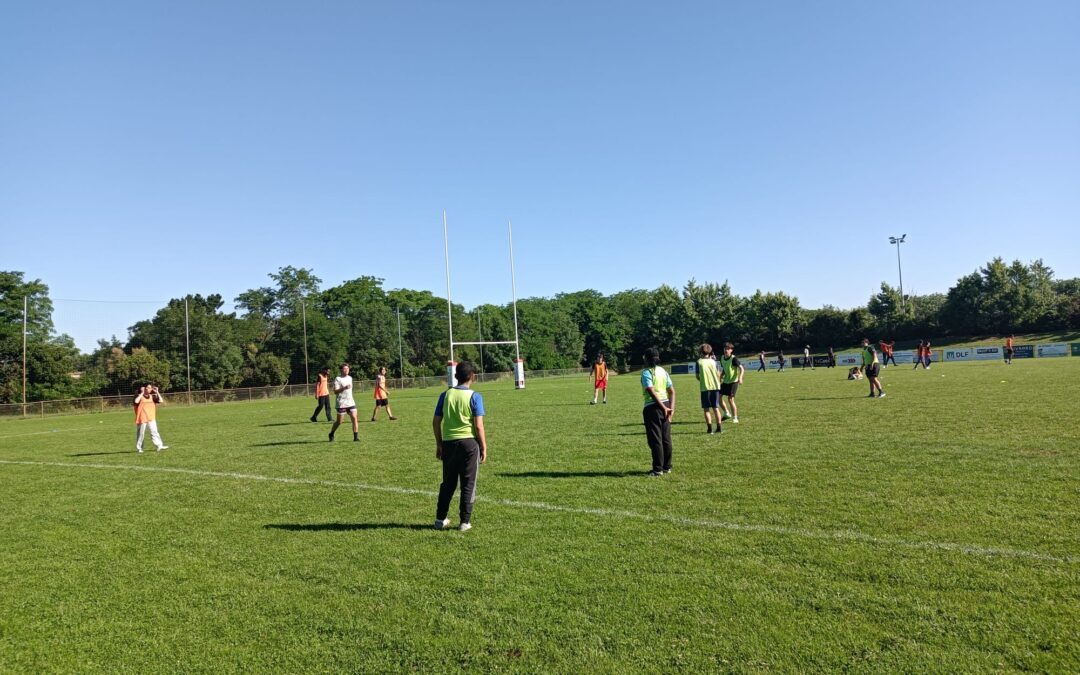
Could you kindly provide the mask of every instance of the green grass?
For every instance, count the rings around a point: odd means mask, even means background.
[[[159,424],[170,451],[134,455],[130,413],[0,422],[0,671],[532,671],[536,672],[889,670],[893,671],[1080,670],[1080,358],[933,365],[932,370],[885,369],[886,399],[868,400],[864,382],[847,382],[840,369],[748,375],[739,397],[741,422],[718,437],[705,436],[693,380],[680,376],[673,474],[646,479],[649,457],[640,422],[640,393],[635,376],[614,377],[610,405],[590,407],[588,378],[533,380],[519,393],[507,383],[484,386],[491,457],[481,474],[472,532],[431,530],[439,470],[429,432],[435,391],[401,393],[392,400],[399,422],[361,423],[361,443],[326,441],[327,424],[306,421],[314,402],[297,399],[162,409]]]

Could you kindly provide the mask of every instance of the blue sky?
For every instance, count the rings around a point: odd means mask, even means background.
[[[903,250],[905,291],[941,291],[994,256],[1045,261],[1062,277],[1080,276],[1080,2],[705,2],[701,3],[565,2],[44,2],[6,3],[0,10],[0,266],[48,282],[53,298],[159,301],[189,293],[220,293],[229,301],[283,265],[313,268],[328,286],[362,275],[383,276],[387,286],[444,291],[441,211],[449,213],[454,299],[467,305],[510,300],[505,221],[514,221],[519,297],[593,288],[604,292],[727,279],[741,295],[759,288],[793,293],[806,307],[863,305],[883,279],[896,284],[896,257],[887,235],[908,233]],[[53,319],[84,348],[150,314],[160,305],[60,303]]]

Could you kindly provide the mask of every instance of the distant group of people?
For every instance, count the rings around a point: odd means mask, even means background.
[[[333,388],[336,398],[337,417],[329,433],[329,440],[333,442],[337,430],[344,420],[346,415],[351,419],[354,441],[359,441],[359,427],[356,402],[353,397],[353,380],[350,374],[351,364],[343,363],[340,367],[340,375],[333,380]],[[309,421],[318,422],[319,413],[325,411],[326,422],[331,422],[329,367],[324,367],[317,375],[315,396],[318,403]],[[370,422],[376,422],[379,409],[384,407],[390,420],[398,420],[393,414],[389,404],[389,394],[386,384],[387,367],[380,367],[375,379],[374,397],[375,402]]]

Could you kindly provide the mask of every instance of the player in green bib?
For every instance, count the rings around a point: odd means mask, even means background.
[[[648,476],[659,476],[671,472],[672,462],[671,422],[675,409],[675,391],[669,375],[659,364],[660,354],[656,348],[648,348],[644,355],[644,366],[641,378],[644,404],[643,411],[643,420],[652,457],[652,468]]]
[[[876,351],[867,338],[862,339],[862,353],[863,371],[870,385],[870,392],[868,397],[875,398],[875,390],[878,398],[887,396],[883,390],[879,377],[880,371],[880,362]]]
[[[484,422],[485,411],[481,395],[471,390],[470,386],[475,379],[475,367],[470,362],[464,361],[457,364],[455,374],[458,385],[443,392],[438,399],[432,423],[436,446],[436,458],[441,461],[443,478],[438,497],[435,529],[446,529],[450,523],[448,516],[450,503],[460,481],[461,487],[459,512],[460,520],[459,531],[471,530],[471,518],[475,495],[475,488],[479,465],[485,463],[487,456],[487,446]]]
[[[735,401],[738,387],[742,384],[745,370],[738,358],[733,356],[734,345],[730,342],[726,342],[723,349],[723,355],[717,364],[721,374],[721,383],[720,387],[721,403],[725,419],[730,419],[735,424],[739,423],[737,407]]]
[[[701,356],[696,363],[696,377],[699,383],[701,404],[707,427],[707,434],[712,435],[713,431],[712,420],[714,413],[716,421],[716,433],[722,432],[721,397],[721,382],[713,352],[712,346],[704,342],[700,347]]]

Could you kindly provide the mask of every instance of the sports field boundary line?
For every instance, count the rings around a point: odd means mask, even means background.
[[[980,557],[994,557],[1035,560],[1045,562],[1075,564],[1080,562],[1080,556],[1062,556],[1024,550],[932,541],[916,541],[876,536],[853,530],[825,531],[774,525],[746,524],[716,520],[664,515],[654,515],[595,507],[575,507],[542,502],[501,499],[477,495],[476,501],[513,508],[538,510],[578,515],[585,515],[672,524],[679,526],[804,538],[809,539],[933,551],[951,552]],[[439,493],[429,490],[308,478],[295,478],[169,467],[156,467],[127,465],[19,460],[0,460],[0,465],[52,467],[148,472],[220,478],[370,491],[435,498]]]

